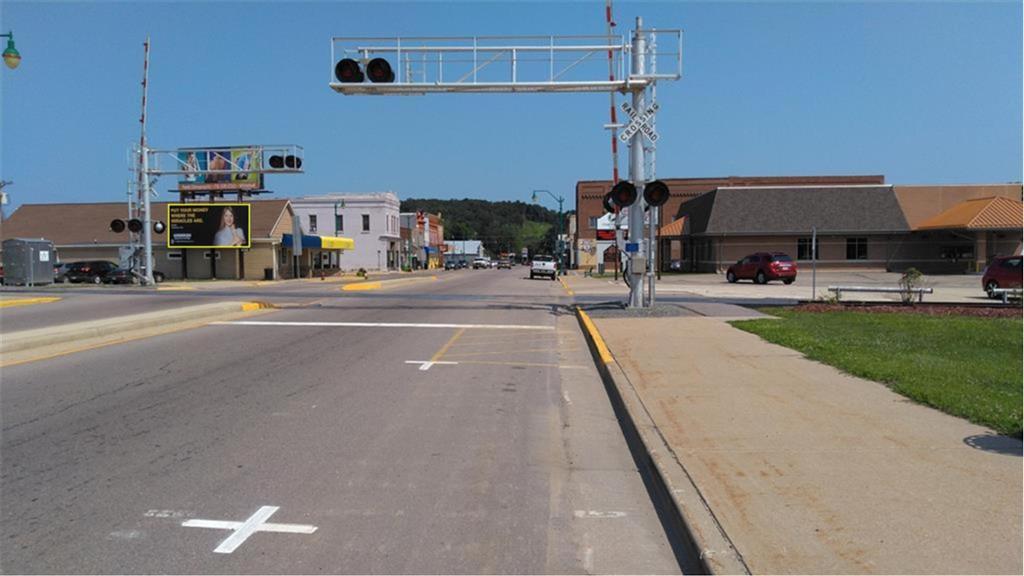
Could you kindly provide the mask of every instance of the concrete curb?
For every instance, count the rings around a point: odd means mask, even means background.
[[[0,335],[0,354],[5,355],[15,352],[23,352],[39,348],[84,340],[114,336],[129,336],[133,333],[157,327],[166,328],[199,320],[214,320],[219,317],[274,307],[270,304],[262,302],[241,302],[235,301],[200,305],[119,317],[23,331]]]
[[[750,569],[723,529],[692,479],[675,456],[658,430],[631,382],[608,349],[595,325],[578,305],[575,310],[579,322],[616,412],[622,418],[628,444],[641,450],[646,458],[639,458],[648,468],[655,483],[656,499],[671,515],[670,522],[685,541],[684,545],[696,560],[700,572],[707,574],[751,574]]]

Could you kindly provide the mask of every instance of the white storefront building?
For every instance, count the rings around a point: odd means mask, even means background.
[[[292,198],[291,202],[294,213],[299,216],[304,234],[352,238],[356,244],[354,249],[330,256],[335,260],[326,265],[346,271],[353,271],[362,268],[368,270],[394,270],[399,268],[401,240],[400,236],[399,199],[394,192],[373,193],[333,193]]]

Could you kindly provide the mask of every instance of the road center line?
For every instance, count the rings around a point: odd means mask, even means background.
[[[300,327],[359,327],[382,328],[411,328],[480,329],[503,330],[527,330],[554,331],[554,326],[489,324],[409,323],[350,322],[300,322],[278,321],[217,321],[209,324],[214,325],[255,326]]]

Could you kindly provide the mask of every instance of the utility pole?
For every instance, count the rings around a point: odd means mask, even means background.
[[[644,304],[643,299],[643,266],[637,266],[643,261],[644,211],[645,201],[642,195],[638,195],[636,201],[629,207],[628,236],[630,243],[636,245],[639,252],[631,254],[626,262],[628,266],[625,272],[630,290],[628,304],[629,308],[642,308]],[[635,131],[630,140],[630,153],[629,178],[637,190],[642,190],[645,182],[644,169],[644,157],[643,134],[639,131]],[[644,37],[642,31],[642,19],[637,16],[632,45],[632,70],[635,75],[643,75],[645,71],[644,52]],[[646,85],[632,89],[632,105],[635,110],[644,110],[644,93]]]
[[[148,36],[144,44],[144,69],[142,85],[142,111],[140,119],[141,127],[139,169],[139,201],[137,205],[142,212],[141,217],[143,224],[143,239],[145,270],[143,280],[146,285],[154,285],[151,208],[151,194],[149,186],[148,153],[146,133],[148,78],[148,68],[150,44],[150,39]]]

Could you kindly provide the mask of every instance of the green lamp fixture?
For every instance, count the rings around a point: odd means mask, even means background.
[[[0,34],[0,37],[8,37],[7,48],[2,52],[2,57],[7,67],[11,69],[16,69],[20,63],[21,59],[20,53],[16,50],[13,38],[13,32],[9,32],[8,34]]]

